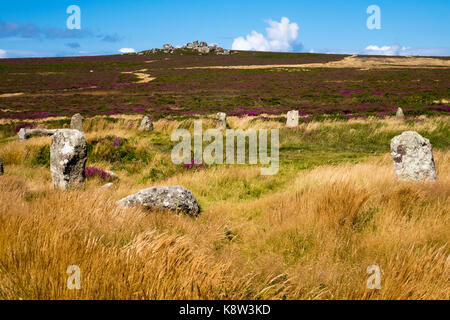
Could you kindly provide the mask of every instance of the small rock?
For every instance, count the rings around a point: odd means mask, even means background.
[[[111,180],[119,180],[119,179],[118,175],[111,171],[105,170],[105,171],[108,175]]]
[[[221,130],[223,129],[226,129],[227,124],[226,123],[226,113],[220,112],[219,111],[216,115],[216,121],[217,119],[216,128]]]
[[[142,120],[138,129],[140,131],[152,131],[154,128],[153,123],[149,117],[147,116],[145,116]]]
[[[421,180],[428,181],[433,181],[437,180],[437,176],[435,166],[432,150],[432,146],[429,140],[423,137],[415,131],[406,131],[395,137],[391,141],[390,149],[396,175],[399,180],[412,180],[417,181]]]
[[[397,110],[396,115],[396,120],[404,120],[405,117],[403,112],[402,108],[399,107]]]
[[[119,200],[117,203],[126,207],[126,208],[138,206],[142,206],[149,209],[166,209],[178,212],[183,212],[192,216],[197,216],[200,211],[198,204],[192,192],[180,186],[158,186],[145,189]]]
[[[73,129],[77,130],[81,132],[84,132],[83,125],[83,116],[82,118],[81,114],[78,113],[74,115],[73,115],[71,119],[71,121],[70,128]]]
[[[115,184],[111,183],[108,183],[100,187],[102,189],[106,189],[110,188]]]
[[[85,180],[85,165],[87,158],[87,144],[84,137],[80,131],[71,129],[59,129],[53,136],[50,151],[50,169],[54,188],[64,189],[81,186]]]
[[[287,113],[287,118],[286,127],[297,127],[299,123],[299,114],[298,110],[292,110]]]

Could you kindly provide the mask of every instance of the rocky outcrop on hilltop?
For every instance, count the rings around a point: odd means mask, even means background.
[[[222,55],[228,55],[233,54],[231,50],[224,49],[216,44],[208,45],[206,42],[197,40],[191,43],[188,43],[178,48],[173,47],[171,44],[164,44],[162,49],[154,48],[153,49],[141,52],[140,54],[146,55],[150,54],[165,53],[172,54],[178,50],[182,53],[183,51],[187,51],[196,52],[201,55],[211,54]]]

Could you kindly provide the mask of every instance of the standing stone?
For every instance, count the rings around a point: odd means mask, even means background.
[[[71,129],[60,129],[53,135],[50,150],[50,169],[53,182],[54,188],[64,189],[81,186],[85,180],[85,166],[87,158],[87,143],[80,131]]]
[[[151,120],[148,116],[145,116],[142,120],[138,129],[140,131],[152,131],[154,128],[153,124]]]
[[[71,121],[70,128],[73,129],[77,130],[81,132],[84,132],[83,125],[83,116],[82,118],[81,114],[78,113],[74,115],[73,115],[71,119]]]
[[[435,166],[432,150],[432,146],[429,140],[423,137],[415,131],[406,131],[391,140],[391,155],[393,160],[395,172],[399,180],[413,180],[417,181],[421,180],[428,181],[433,181],[437,180],[437,176]]]
[[[27,139],[27,135],[26,130],[25,128],[21,128],[18,133],[18,141],[22,141]]]
[[[4,174],[4,171],[2,159],[0,156],[0,176]]]
[[[217,125],[216,123],[216,128],[222,130],[222,129],[226,129],[226,113],[220,112],[219,111],[216,115]]]
[[[298,110],[292,110],[287,113],[287,119],[286,126],[289,127],[297,127],[299,123],[299,114]]]
[[[198,204],[192,192],[180,186],[158,186],[145,189],[119,200],[117,203],[126,207],[126,208],[138,206],[142,206],[149,209],[166,209],[178,212],[183,212],[192,216],[197,216],[200,211]]]
[[[404,120],[405,117],[402,109],[400,107],[397,109],[396,116],[396,120]]]

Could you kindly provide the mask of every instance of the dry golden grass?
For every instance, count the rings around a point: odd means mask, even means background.
[[[0,177],[0,299],[324,299],[450,299],[450,251],[448,246],[450,235],[450,150],[434,151],[439,180],[434,183],[396,182],[390,155],[372,157],[358,164],[346,163],[307,170],[289,171],[281,188],[253,197],[240,197],[246,184],[250,190],[259,188],[271,178],[259,176],[259,168],[244,166],[219,166],[196,172],[184,172],[153,184],[139,185],[135,175],[124,177],[110,189],[99,189],[98,183],[88,182],[84,189],[68,191],[53,190],[48,168],[22,164],[30,147],[49,143],[49,137],[31,139],[23,143],[10,142],[1,147],[1,154],[6,164],[5,175]],[[166,212],[149,212],[142,209],[124,209],[116,206],[115,201],[142,188],[154,185],[179,185],[191,189],[199,201],[203,212],[197,219]],[[88,141],[111,133],[126,137],[134,133],[121,128],[120,124],[97,122],[86,135]],[[382,269],[381,290],[371,290],[366,287],[368,265],[377,265]],[[81,290],[69,290],[66,286],[68,265],[78,265],[81,270]],[[170,132],[181,124],[174,122],[157,121],[154,128],[161,132]],[[254,122],[238,118],[230,120],[231,126],[251,126]],[[437,123],[432,120],[425,123],[417,123],[415,129],[433,130]],[[317,130],[322,124],[304,124],[306,130]],[[384,120],[389,122],[384,130],[394,130],[396,124],[391,120]],[[325,125],[343,125],[336,121]],[[145,143],[139,143],[137,148],[145,148]],[[211,120],[203,126],[213,126]]]

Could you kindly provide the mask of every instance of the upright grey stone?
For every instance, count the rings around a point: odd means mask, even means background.
[[[85,166],[87,158],[87,144],[84,137],[80,131],[71,129],[60,129],[53,135],[50,150],[50,169],[54,187],[60,189],[64,189],[81,186],[85,180]]]
[[[221,130],[223,129],[226,129],[226,113],[220,112],[219,111],[216,115],[216,121],[217,119],[216,128]]]
[[[299,114],[298,110],[292,110],[287,113],[287,116],[286,127],[297,127],[299,123]]]
[[[399,180],[413,180],[417,181],[421,180],[428,181],[433,181],[437,180],[437,176],[435,166],[432,150],[432,146],[429,140],[423,137],[415,131],[406,131],[399,135],[393,138],[390,146],[395,172]]]
[[[142,120],[138,129],[140,131],[152,131],[154,128],[153,124],[151,120],[148,116],[145,116]]]
[[[405,117],[403,112],[402,108],[399,107],[397,110],[396,115],[396,120],[404,120]]]
[[[70,128],[73,129],[77,130],[81,132],[84,132],[83,125],[83,116],[82,118],[81,114],[78,113],[74,115],[73,115],[71,119],[71,121]]]
[[[4,174],[4,171],[2,159],[0,156],[0,176]]]
[[[178,212],[182,212],[192,216],[197,216],[200,211],[198,204],[192,192],[180,186],[158,186],[144,189],[120,200],[116,203],[128,207],[142,206],[149,209],[166,209]]]
[[[18,141],[22,141],[27,139],[27,135],[26,130],[25,128],[21,128],[18,133]]]

